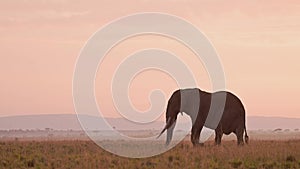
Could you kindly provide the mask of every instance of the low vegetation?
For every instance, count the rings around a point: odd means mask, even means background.
[[[230,168],[251,169],[275,169],[279,168],[286,169],[295,169],[300,168],[300,140],[294,140],[290,141],[251,141],[249,145],[238,147],[235,141],[226,141],[220,146],[214,146],[212,142],[206,143],[204,147],[193,148],[189,141],[184,141],[171,150],[163,154],[149,158],[139,159],[132,159],[120,157],[109,153],[103,150],[91,141],[10,141],[0,142],[0,168],[7,169],[24,168],[47,169],[58,169],[62,168],[66,169],[101,168],[147,169],[158,168],[179,168],[192,169],[196,168],[215,169],[226,169]]]

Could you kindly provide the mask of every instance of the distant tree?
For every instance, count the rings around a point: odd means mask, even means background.
[[[283,130],[280,128],[278,128],[272,131],[276,132],[281,131]]]

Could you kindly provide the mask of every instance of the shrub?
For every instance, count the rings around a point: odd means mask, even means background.
[[[276,165],[276,163],[272,162],[274,163],[265,163],[261,166],[265,169],[273,169]]]
[[[233,168],[237,168],[241,166],[242,165],[242,161],[238,160],[234,160],[230,162],[230,163]]]
[[[287,155],[286,161],[288,162],[292,162],[296,161],[296,158],[294,156],[290,155],[288,157]]]
[[[31,159],[27,161],[27,167],[34,167],[35,165],[35,160],[33,159]]]

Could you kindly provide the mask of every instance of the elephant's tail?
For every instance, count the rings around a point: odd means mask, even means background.
[[[245,141],[247,145],[249,141],[249,138],[247,134],[246,128],[246,124],[244,127],[245,133]]]

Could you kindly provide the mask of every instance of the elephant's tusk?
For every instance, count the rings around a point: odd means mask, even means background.
[[[157,137],[156,139],[158,139],[164,132],[167,128],[165,127]]]

